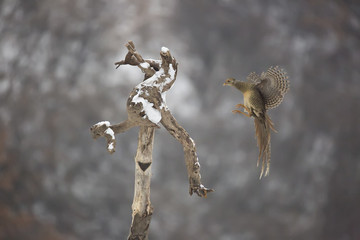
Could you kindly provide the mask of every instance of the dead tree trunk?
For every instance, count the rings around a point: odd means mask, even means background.
[[[128,52],[124,60],[116,63],[117,67],[126,64],[139,67],[145,76],[144,81],[137,85],[132,91],[127,101],[127,107],[128,119],[118,124],[112,125],[107,121],[99,122],[91,127],[92,136],[95,138],[102,136],[107,139],[107,150],[112,154],[115,150],[115,134],[121,133],[133,127],[140,126],[138,141],[138,147],[135,159],[135,185],[134,198],[132,206],[132,222],[129,235],[128,240],[144,240],[148,239],[148,231],[152,213],[153,212],[150,200],[150,184],[153,142],[155,129],[160,127],[159,122],[163,125],[171,135],[175,137],[183,146],[189,181],[189,192],[191,196],[194,193],[201,197],[206,197],[208,192],[212,192],[214,190],[204,187],[201,183],[200,166],[196,152],[195,144],[185,129],[180,126],[172,115],[166,104],[166,91],[170,89],[176,79],[177,73],[177,62],[171,55],[167,48],[162,47],[160,54],[161,60],[143,59],[141,55],[137,53],[134,45],[131,41],[126,44]]]
[[[132,208],[132,222],[130,230],[129,239],[130,240],[147,239],[150,222],[153,209],[151,205],[150,198],[151,167],[152,159],[153,142],[155,129],[152,127],[140,127],[139,135],[138,140],[138,147],[137,152],[135,158],[135,183],[134,198]]]

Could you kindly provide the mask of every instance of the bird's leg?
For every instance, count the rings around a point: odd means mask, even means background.
[[[246,114],[246,116],[251,117],[253,114],[251,110],[246,106],[242,104],[238,104],[234,107],[239,108],[244,108],[248,114]],[[237,112],[239,111],[234,111]]]
[[[247,113],[243,112],[239,110],[232,110],[232,111],[234,114],[239,113],[240,113],[248,117],[251,117],[251,115]]]
[[[243,112],[239,110],[235,110],[231,111],[235,114],[236,113],[240,113],[248,117],[251,117],[251,112],[245,105],[241,104],[238,104],[234,107],[239,108],[244,108],[248,113]]]
[[[248,107],[243,104],[238,104],[234,106],[237,108],[244,108],[249,114],[251,111]]]
[[[246,109],[248,108],[244,105],[242,104],[238,104],[234,107],[238,108],[242,108]]]

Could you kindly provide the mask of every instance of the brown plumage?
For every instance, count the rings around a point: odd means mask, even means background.
[[[277,66],[275,67],[270,67],[267,71],[262,73],[260,76],[253,72],[248,75],[246,82],[237,80],[233,78],[227,78],[224,84],[225,85],[233,86],[242,92],[244,96],[244,104],[237,104],[236,108],[243,108],[247,113],[237,110],[233,110],[233,113],[240,113],[249,117],[254,117],[255,131],[257,140],[257,144],[259,148],[259,154],[257,164],[258,166],[261,159],[262,161],[262,166],[260,176],[260,178],[269,174],[271,151],[271,135],[270,130],[276,131],[273,123],[267,113],[267,110],[277,107],[282,101],[286,92],[289,90],[289,84],[288,77],[285,71]]]

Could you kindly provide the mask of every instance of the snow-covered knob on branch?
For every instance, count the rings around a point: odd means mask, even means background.
[[[97,137],[104,136],[107,140],[107,150],[111,153],[115,152],[115,144],[116,144],[114,131],[111,129],[109,121],[103,121],[101,122],[96,123],[98,124],[94,124],[91,128],[92,135],[94,139],[99,138]]]
[[[107,140],[107,148],[110,153],[115,152],[115,135],[136,126],[140,126],[138,142],[138,147],[135,159],[135,190],[133,206],[133,219],[129,237],[128,239],[146,239],[148,229],[152,213],[152,209],[150,201],[150,184],[153,142],[155,129],[160,127],[160,124],[175,138],[183,145],[189,183],[189,195],[195,193],[201,197],[206,197],[208,192],[212,192],[213,190],[205,187],[201,182],[200,165],[196,151],[195,143],[184,128],[180,126],[166,105],[166,93],[172,86],[176,79],[178,67],[176,59],[172,57],[168,48],[162,47],[160,53],[161,60],[145,59],[136,51],[134,43],[130,41],[126,45],[128,52],[124,60],[115,63],[117,68],[122,65],[130,65],[137,66],[144,74],[144,81],[138,84],[131,92],[126,103],[127,109],[127,119],[119,124],[111,125],[106,121],[97,123],[91,127],[91,132],[94,138],[104,136]],[[140,233],[145,238],[138,238]]]

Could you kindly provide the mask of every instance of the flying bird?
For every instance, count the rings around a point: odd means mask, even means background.
[[[289,84],[288,77],[285,71],[277,66],[275,67],[271,67],[265,72],[259,75],[254,72],[250,73],[247,78],[247,81],[240,81],[233,78],[229,78],[225,80],[224,86],[232,86],[241,91],[244,97],[244,104],[237,104],[235,108],[243,108],[246,112],[239,110],[234,110],[231,112],[242,114],[248,117],[254,117],[255,131],[259,153],[257,164],[258,167],[261,159],[262,163],[260,178],[269,174],[271,151],[271,145],[270,141],[271,137],[271,130],[277,132],[272,121],[267,113],[267,110],[277,107],[282,101],[286,92],[289,90]]]

